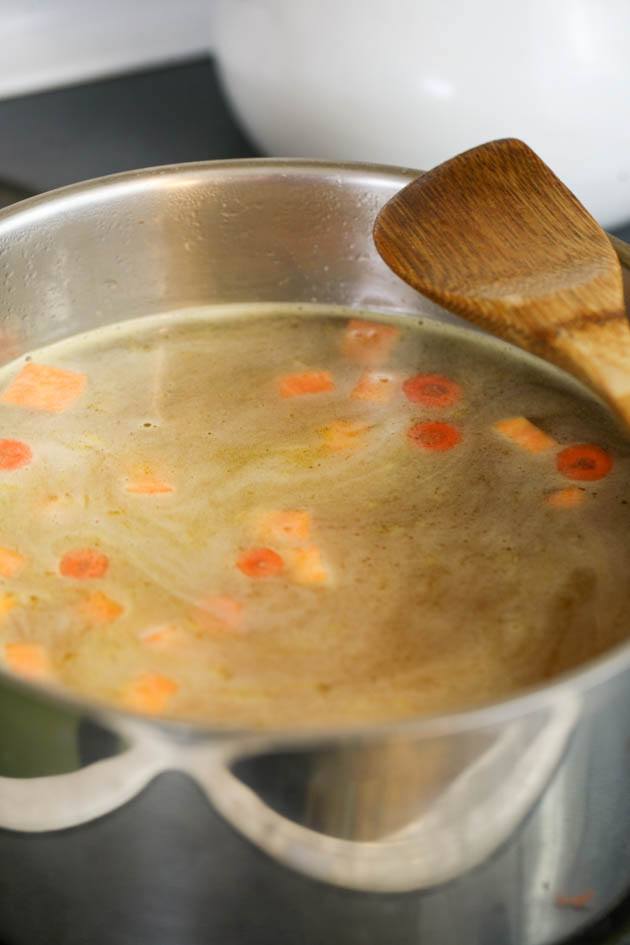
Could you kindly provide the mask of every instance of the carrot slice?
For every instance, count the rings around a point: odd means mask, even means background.
[[[197,622],[206,630],[211,631],[219,629],[236,630],[241,629],[244,609],[241,602],[231,597],[225,596],[213,596],[205,598],[198,603],[195,615]]]
[[[307,372],[289,374],[279,379],[278,384],[280,394],[283,398],[287,398],[309,394],[315,394],[333,390],[335,386],[331,375],[329,371],[311,371]]]
[[[408,430],[407,435],[417,447],[430,451],[447,451],[458,445],[461,440],[461,434],[457,427],[447,423],[439,422],[420,422],[415,424]]]
[[[613,459],[605,450],[595,444],[582,444],[565,448],[556,456],[556,465],[559,472],[569,479],[581,481],[596,481],[605,477],[611,470],[613,466]]]
[[[556,446],[556,441],[526,418],[522,417],[513,417],[496,422],[493,427],[499,434],[521,448],[533,453],[540,453]]]
[[[311,528],[311,515],[307,510],[298,509],[294,510],[279,510],[268,513],[260,521],[258,530],[261,537],[277,541],[300,542],[308,539]]]
[[[253,548],[242,552],[238,558],[236,564],[240,571],[248,577],[257,578],[265,578],[279,575],[284,570],[284,562],[281,556],[276,552],[269,548],[264,547],[262,548]]]
[[[85,389],[87,379],[85,374],[45,365],[30,363],[25,364],[0,397],[1,402],[32,410],[56,413],[64,412],[78,399]]]
[[[62,576],[79,580],[96,579],[103,577],[107,572],[109,565],[109,560],[106,555],[93,548],[82,548],[67,552],[61,559],[59,569]]]
[[[418,374],[406,379],[403,384],[403,391],[408,401],[415,403],[420,403],[426,406],[442,408],[454,405],[461,399],[461,388],[458,383],[442,375],[434,373],[432,374]]]
[[[21,643],[15,642],[5,644],[4,649],[5,662],[10,670],[15,673],[30,679],[44,678],[50,675],[51,669],[48,653],[42,645],[34,643]]]
[[[291,576],[297,583],[305,585],[322,585],[330,583],[330,573],[322,558],[321,550],[313,544],[305,547],[295,549],[291,556]]]
[[[320,431],[327,449],[334,452],[347,451],[353,451],[363,446],[363,437],[369,428],[366,424],[358,423],[348,420],[341,419],[333,422]]]
[[[18,440],[8,439],[0,440],[0,470],[14,470],[27,465],[32,461],[32,449],[25,443]]]
[[[179,643],[183,638],[183,633],[181,629],[178,625],[172,623],[146,628],[140,632],[139,637],[142,643],[148,646],[157,648],[166,647]]]
[[[348,359],[366,366],[376,366],[385,362],[397,341],[401,331],[395,326],[364,320],[352,319],[348,323],[345,330],[342,345],[342,351]]]
[[[97,591],[86,596],[78,605],[79,614],[89,623],[99,625],[113,622],[121,616],[124,611],[124,607],[103,592]]]
[[[179,688],[178,684],[171,678],[159,673],[144,673],[131,682],[123,693],[123,701],[128,708],[149,714],[158,714],[164,711],[172,698]]]
[[[547,495],[546,500],[547,504],[555,508],[571,508],[579,506],[585,501],[586,495],[584,490],[575,486],[570,486],[565,488],[553,491]]]
[[[371,371],[363,373],[350,395],[350,398],[378,403],[386,403],[390,401],[395,388],[393,375],[382,372]]]
[[[127,480],[125,487],[126,491],[133,494],[150,495],[168,494],[175,491],[174,486],[150,472],[145,472]]]
[[[26,562],[26,557],[14,550],[0,546],[0,576],[10,578],[16,576],[22,569]]]

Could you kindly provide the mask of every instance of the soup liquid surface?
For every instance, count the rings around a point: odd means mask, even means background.
[[[559,373],[504,346],[455,329],[410,319],[371,321],[324,311],[220,311],[209,309],[124,323],[58,343],[8,365],[0,371],[0,658],[10,672],[145,713],[248,726],[281,727],[385,720],[469,707],[535,684],[592,658],[628,636],[630,597],[628,445],[600,405]]]

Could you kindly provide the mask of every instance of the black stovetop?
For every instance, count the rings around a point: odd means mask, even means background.
[[[146,71],[74,87],[0,101],[0,207],[30,195],[81,180],[139,167],[199,160],[233,158],[255,156],[258,152],[238,126],[222,94],[211,59],[204,58],[161,69]],[[588,933],[573,941],[570,945],[630,945],[630,897],[609,916],[596,924]],[[630,222],[614,231],[617,235],[630,241]]]

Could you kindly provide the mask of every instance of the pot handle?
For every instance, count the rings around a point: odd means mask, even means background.
[[[442,783],[429,804],[423,803],[404,825],[366,840],[350,830],[350,839],[339,837],[313,823],[306,808],[300,813],[303,823],[279,813],[234,774],[232,769],[238,760],[264,758],[266,752],[313,752],[313,759],[354,757],[357,752],[368,751],[372,760],[390,762],[392,743],[405,747],[405,757],[415,759],[411,769],[376,772],[378,789],[368,800],[375,810],[397,803],[396,782],[410,770],[426,774],[427,746],[436,743],[424,733],[366,738],[363,742],[329,739],[326,747],[301,742],[278,745],[278,741],[213,741],[185,746],[142,724],[125,725],[126,742],[132,747],[115,756],[67,774],[33,778],[0,778],[0,828],[26,832],[56,831],[80,825],[116,809],[140,793],[153,778],[168,770],[180,770],[195,780],[221,815],[258,847],[287,866],[322,881],[363,891],[400,892],[425,888],[454,878],[482,862],[510,836],[541,796],[566,747],[578,715],[577,698],[567,695],[562,702],[528,717],[515,719],[481,739],[479,750]],[[343,782],[332,778],[328,785],[319,778],[317,789],[324,803],[345,804],[361,785],[350,777]],[[458,755],[460,739],[470,742],[470,733],[445,733],[436,740]]]
[[[432,801],[403,827],[369,840],[343,839],[288,818],[273,809],[229,770],[238,759],[233,756],[208,767],[202,754],[191,753],[183,767],[192,775],[224,818],[261,849],[285,865],[318,880],[362,891],[396,893],[430,887],[453,879],[484,861],[516,830],[543,793],[564,752],[578,716],[578,702],[570,693],[551,710],[511,721],[484,742],[485,748],[439,789]],[[426,737],[409,735],[409,748],[417,753],[417,771],[424,771]],[[372,795],[371,804],[381,806],[397,802],[391,778],[385,793]],[[339,807],[339,783],[333,781],[330,800]],[[446,744],[453,739],[470,739],[470,733],[443,735]],[[318,796],[325,799],[326,785],[317,783]],[[348,784],[348,800],[357,786]],[[374,753],[374,740],[369,741],[370,751]],[[333,750],[344,753],[343,744]]]
[[[66,774],[27,778],[0,777],[0,828],[23,832],[55,831],[78,826],[118,808],[137,795],[156,775],[173,766],[173,752],[167,744],[139,738],[131,747],[116,756],[95,762],[83,768]]]

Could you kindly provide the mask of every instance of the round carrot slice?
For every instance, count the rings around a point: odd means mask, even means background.
[[[432,451],[446,451],[456,446],[461,440],[461,434],[457,427],[447,423],[439,422],[419,422],[410,427],[407,435],[417,447]]]
[[[583,481],[595,481],[604,478],[611,470],[613,466],[613,459],[605,450],[595,444],[582,444],[565,448],[556,456],[556,465],[559,472],[569,479]]]
[[[82,580],[102,578],[107,572],[109,565],[109,560],[106,555],[93,548],[82,548],[67,552],[61,559],[59,569],[62,576]]]
[[[419,374],[406,379],[403,384],[403,391],[407,399],[414,403],[419,403],[433,407],[450,407],[461,399],[461,386],[453,380],[439,374]]]
[[[32,452],[29,446],[22,441],[10,439],[2,439],[0,442],[0,470],[13,470],[27,465],[32,459]]]
[[[262,578],[275,576],[281,573],[284,568],[284,562],[281,556],[269,548],[254,548],[244,551],[238,558],[236,564],[240,571],[248,577],[257,578]]]

